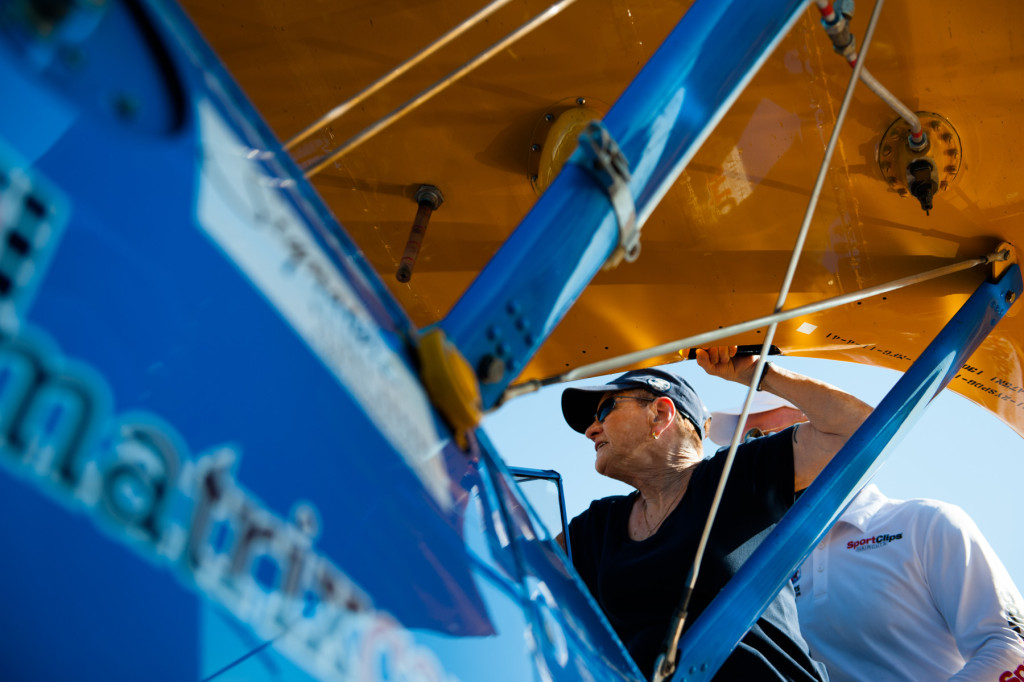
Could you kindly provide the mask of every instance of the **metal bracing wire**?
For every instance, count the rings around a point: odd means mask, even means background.
[[[849,18],[837,9],[831,0],[814,0],[821,14],[824,27],[832,40],[837,52],[846,58],[852,68],[858,59],[854,41],[848,26]],[[907,122],[911,129],[913,145],[923,144],[922,134],[923,130],[920,120],[916,113],[885,88],[866,68],[861,70],[860,80],[902,118]],[[852,13],[852,1],[849,7]]]
[[[520,27],[418,95],[348,140],[339,147],[325,155],[311,161],[304,169],[304,177],[309,178],[329,166],[335,161],[398,120],[408,113],[457,81],[489,59],[561,12],[577,0],[561,0]]]
[[[654,680],[661,681],[674,673],[678,657],[678,646],[685,623],[689,599],[695,586],[711,529],[714,522],[742,434],[753,398],[760,381],[778,323],[773,321],[768,327],[762,347],[726,458],[721,476],[688,578],[680,604],[676,611],[664,652],[659,658],[655,667]],[[884,0],[877,0],[865,33],[864,44],[860,58],[855,65],[837,116],[835,125],[824,155],[793,250],[789,265],[781,287],[774,313],[780,312],[788,295],[809,229],[811,222],[852,97],[863,67],[864,58],[875,30]]]
[[[512,1],[513,0],[495,0],[424,48],[407,60],[378,79],[348,100],[339,105],[325,114],[284,144],[285,149],[290,150],[324,126],[341,117],[353,108],[431,56],[438,51]]]
[[[705,347],[716,341],[765,327],[772,324],[839,307],[843,305],[900,289],[915,284],[936,279],[976,267],[1008,259],[1010,253],[1006,250],[999,250],[981,257],[962,261],[874,286],[833,297],[744,322],[720,328],[631,353],[577,367],[567,372],[541,379],[537,379],[510,386],[502,397],[500,405],[512,398],[534,392],[546,386],[599,376],[627,366],[689,348]]]

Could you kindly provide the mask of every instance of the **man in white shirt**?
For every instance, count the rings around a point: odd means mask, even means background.
[[[841,517],[792,578],[801,630],[814,658],[826,664],[831,681],[956,680],[1004,682],[1024,682],[1024,600],[996,555],[968,515],[957,506],[933,500],[894,500],[886,497],[873,485],[868,485],[853,499]],[[747,423],[766,432],[800,421],[801,416],[772,405],[772,410],[753,413]],[[736,427],[737,410],[713,413],[711,437],[719,444],[728,444]]]
[[[793,577],[800,624],[813,656],[826,664],[832,682],[851,680],[984,680],[1014,682],[1024,679],[1023,600],[998,558],[971,519],[957,506],[933,500],[892,500],[881,494],[876,486],[868,485],[855,497],[838,521]]]

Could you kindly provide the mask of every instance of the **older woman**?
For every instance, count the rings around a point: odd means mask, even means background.
[[[692,387],[682,378],[659,369],[630,371],[605,385],[567,389],[562,396],[563,415],[570,426],[594,442],[597,472],[634,486],[633,494],[599,499],[569,525],[574,565],[642,670],[650,676],[684,585],[723,467],[724,453],[704,460],[703,443],[710,415]],[[790,401],[805,413],[810,421],[739,446],[689,607],[692,623],[792,505],[795,492],[807,486],[870,412],[870,406],[825,383],[767,364],[760,387]],[[719,672],[716,679],[785,680],[827,680],[823,667],[812,660],[798,629],[793,591],[788,584],[733,652]],[[751,382],[756,357],[736,357],[734,347],[697,351],[698,364],[711,375],[746,384]]]

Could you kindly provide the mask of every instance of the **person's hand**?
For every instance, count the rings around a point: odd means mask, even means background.
[[[695,352],[697,363],[704,371],[713,376],[743,384],[748,386],[752,378],[754,367],[758,359],[759,355],[747,355],[736,358],[737,346],[720,346],[722,347],[698,348]]]

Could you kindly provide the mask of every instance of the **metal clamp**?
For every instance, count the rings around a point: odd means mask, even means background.
[[[617,266],[623,259],[629,262],[636,261],[640,251],[640,231],[637,224],[636,206],[628,186],[631,177],[628,162],[615,141],[601,122],[593,120],[579,136],[583,160],[576,162],[587,170],[607,192],[618,221],[620,237],[618,245],[608,258],[603,269],[609,270]]]

